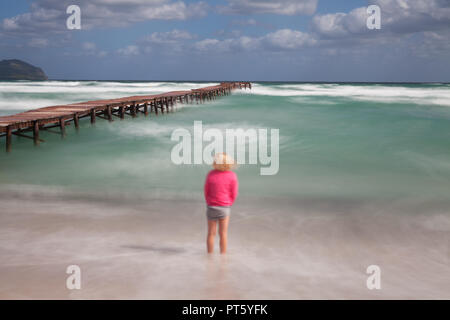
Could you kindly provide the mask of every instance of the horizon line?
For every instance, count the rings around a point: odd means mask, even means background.
[[[450,81],[341,81],[309,80],[190,80],[186,79],[180,80],[160,80],[162,79],[154,80],[128,80],[110,79],[106,80],[92,79],[54,79],[50,78],[46,80],[0,80],[0,82],[10,82],[31,81],[35,82],[56,81],[86,81],[109,82],[176,82],[192,82],[196,83],[217,82],[219,83],[224,82],[242,82],[265,83],[320,83],[331,84],[335,83],[352,84],[350,83],[359,84],[450,84]]]

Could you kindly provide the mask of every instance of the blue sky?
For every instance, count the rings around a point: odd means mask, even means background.
[[[260,0],[224,0],[216,1],[182,0],[4,0],[0,2],[0,59],[18,58],[42,67],[51,79],[142,80],[231,80],[304,81],[450,81],[450,0],[282,0],[278,1]],[[66,26],[66,8],[73,3],[81,8],[81,30],[68,30]],[[381,30],[369,30],[366,25],[368,15],[366,10],[368,5],[377,5],[381,11]]]

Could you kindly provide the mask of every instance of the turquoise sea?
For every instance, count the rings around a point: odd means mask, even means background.
[[[450,187],[450,84],[335,84],[303,83],[254,83],[253,90],[237,91],[232,95],[206,104],[181,106],[176,113],[155,117],[140,116],[136,119],[117,120],[112,123],[100,121],[93,128],[88,120],[83,121],[79,133],[69,126],[66,139],[50,133],[43,133],[42,138],[47,141],[36,148],[26,139],[14,137],[12,154],[0,153],[1,168],[0,177],[2,186],[12,184],[113,192],[147,193],[189,197],[196,197],[200,194],[203,176],[209,168],[203,165],[177,166],[170,161],[170,152],[175,143],[169,139],[175,128],[192,129],[195,120],[202,120],[204,128],[217,128],[223,131],[227,128],[275,128],[280,130],[280,171],[275,176],[259,176],[259,166],[243,165],[238,169],[242,194],[253,196],[356,198],[390,199],[400,197],[420,197],[434,199],[448,199]],[[0,82],[0,114],[4,115],[44,106],[132,95],[149,94],[207,86],[213,83],[149,82],[50,81],[46,82]]]

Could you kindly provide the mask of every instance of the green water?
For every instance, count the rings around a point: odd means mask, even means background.
[[[280,168],[278,174],[271,176],[260,176],[260,166],[242,164],[237,171],[240,181],[240,194],[254,197],[299,197],[376,199],[419,198],[445,200],[449,198],[450,182],[450,86],[445,84],[322,84],[256,83],[252,91],[241,92],[201,105],[182,106],[174,113],[157,116],[117,119],[111,123],[98,119],[94,127],[84,118],[78,132],[69,125],[65,140],[56,134],[42,133],[41,138],[47,141],[36,148],[29,139],[14,137],[12,154],[0,153],[0,183],[3,188],[48,188],[110,194],[118,193],[148,195],[159,198],[201,198],[204,177],[210,168],[206,165],[174,165],[170,157],[171,149],[176,143],[170,140],[171,133],[178,128],[192,129],[195,120],[202,120],[204,128],[244,128],[274,128],[280,131]],[[53,104],[166,91],[205,86],[193,83],[71,83],[69,87],[57,81],[38,86],[33,83],[0,83],[0,114],[17,113],[21,105],[31,108],[47,102]],[[3,138],[0,147],[4,151],[5,143]]]

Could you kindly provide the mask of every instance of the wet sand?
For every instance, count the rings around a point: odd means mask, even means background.
[[[417,200],[399,201],[386,204],[361,202],[325,201],[318,199],[240,199],[233,209],[230,223],[229,254],[222,256],[217,251],[212,255],[206,255],[205,242],[206,222],[204,204],[199,200],[166,200],[112,197],[102,199],[59,194],[51,196],[37,193],[22,195],[18,192],[9,193],[1,191],[0,199],[0,299],[450,299],[450,216],[447,204],[424,204]],[[81,290],[67,290],[66,285],[66,267],[74,264],[81,267]],[[381,290],[368,290],[366,286],[366,268],[373,264],[381,267]]]

